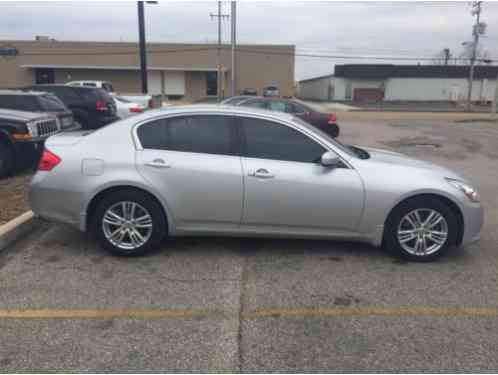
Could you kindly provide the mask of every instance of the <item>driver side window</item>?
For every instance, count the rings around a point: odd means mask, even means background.
[[[309,137],[294,129],[285,125],[270,121],[253,118],[239,118],[239,122],[244,139],[244,143],[242,156],[253,158],[269,159],[294,162],[315,163],[319,162],[320,158],[327,150]]]

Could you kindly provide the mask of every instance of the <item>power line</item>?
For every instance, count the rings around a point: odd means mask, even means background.
[[[287,52],[271,51],[263,49],[253,49],[242,46],[236,48],[237,53],[244,54],[244,53],[286,56],[291,56],[309,58],[334,59],[363,60],[381,60],[404,61],[433,61],[435,57],[423,56],[409,56],[405,57],[397,56],[367,55],[318,54],[310,53],[291,53]],[[131,51],[116,51],[108,52],[104,51],[96,52],[80,52],[76,51],[70,52],[20,52],[17,56],[89,56],[114,55],[132,55],[137,53],[138,47]],[[148,55],[159,54],[197,52],[213,50],[219,48],[216,46],[211,46],[190,48],[170,49],[153,49],[149,46],[147,53]],[[475,61],[484,62],[496,62],[496,59],[484,59],[476,58]],[[462,57],[460,58],[452,58],[452,61],[465,61],[469,59]],[[230,48],[228,45],[224,45],[220,48],[223,50]]]

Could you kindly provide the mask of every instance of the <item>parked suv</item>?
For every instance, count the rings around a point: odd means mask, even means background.
[[[44,92],[13,90],[0,90],[0,108],[33,112],[45,112],[53,115],[58,119],[61,130],[67,129],[73,127],[73,116],[71,111],[53,94]]]
[[[10,174],[17,168],[26,166],[37,162],[42,151],[44,140],[60,131],[57,118],[52,115],[41,113],[4,109],[0,109],[0,178]]]
[[[100,88],[72,86],[53,84],[42,84],[24,88],[29,90],[49,92],[58,97],[68,108],[72,110],[75,122],[80,125],[83,129],[95,129],[103,126],[118,120],[116,113],[116,107],[112,97],[108,94],[106,90]]]

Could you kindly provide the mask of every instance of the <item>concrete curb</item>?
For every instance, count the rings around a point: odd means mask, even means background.
[[[34,215],[32,211],[28,211],[23,214],[6,223],[6,224],[0,226],[0,251],[1,251],[18,240],[31,231],[34,226],[36,222]]]

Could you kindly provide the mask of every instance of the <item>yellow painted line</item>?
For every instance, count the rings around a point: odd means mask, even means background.
[[[105,319],[118,318],[141,319],[181,318],[188,318],[211,315],[216,315],[216,311],[201,310],[151,309],[10,309],[6,310],[0,310],[0,319],[91,319]]]
[[[367,317],[371,316],[390,317],[418,317],[422,316],[433,317],[498,317],[498,308],[450,308],[428,307],[395,307],[391,308],[375,307],[356,307],[354,308],[288,308],[260,309],[240,314],[243,319],[302,317]],[[0,313],[0,319],[110,319],[114,318],[129,319],[148,319],[185,318],[216,316],[231,317],[236,318],[238,313],[219,310],[168,309],[2,309]]]
[[[449,308],[427,307],[401,307],[393,308],[371,307],[359,307],[357,308],[307,308],[285,309],[262,309],[243,314],[244,319],[252,319],[272,317],[339,317],[356,316],[360,317],[375,316],[398,317],[428,316],[439,317],[494,317],[498,316],[498,308]]]

